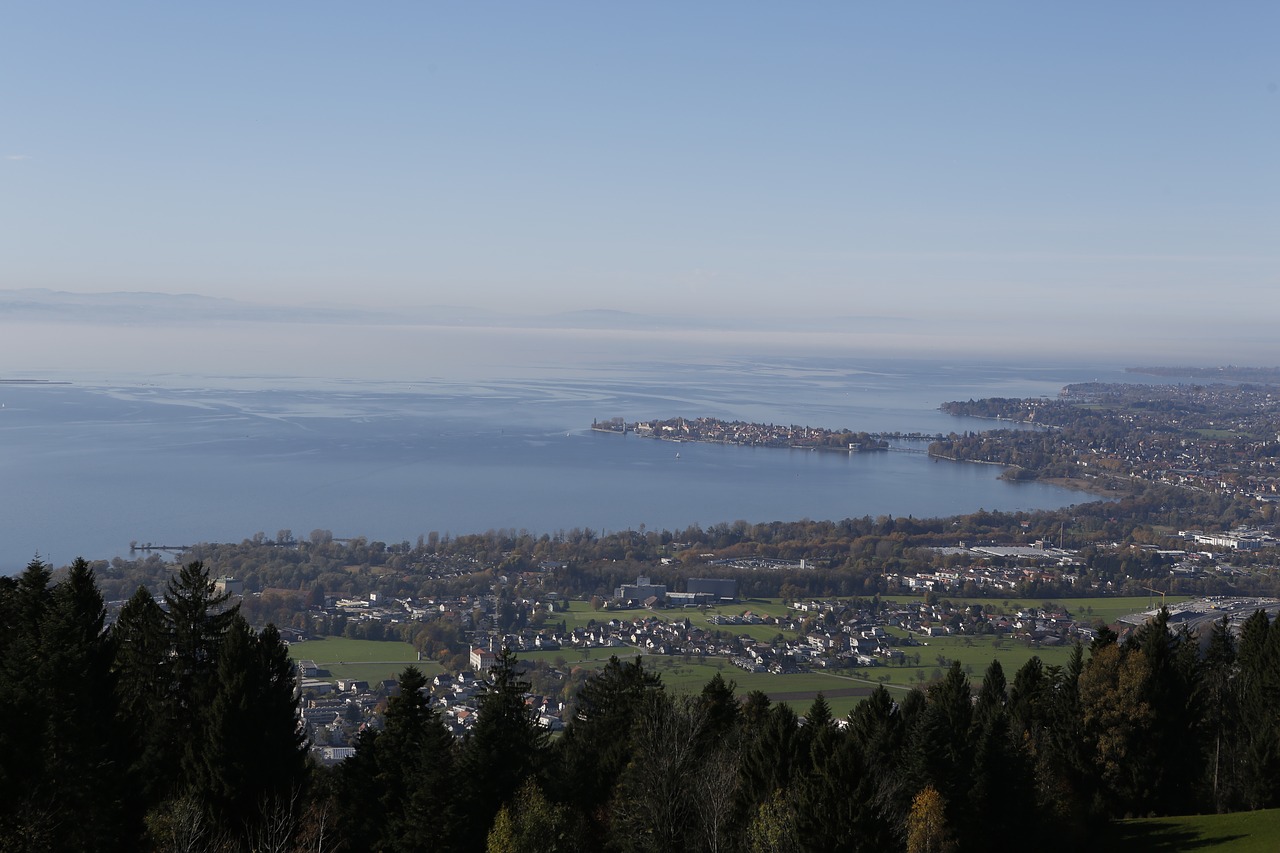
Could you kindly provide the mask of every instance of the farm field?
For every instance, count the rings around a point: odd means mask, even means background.
[[[1122,616],[1159,607],[1162,602],[1171,605],[1189,600],[1189,596],[1166,596],[1091,597],[1040,599],[1004,598],[968,598],[940,595],[938,600],[946,600],[957,606],[980,605],[989,612],[1012,613],[1021,609],[1042,607],[1046,602],[1063,605],[1075,618],[1091,619],[1098,618],[1110,624]],[[749,600],[703,610],[694,609],[646,610],[594,610],[587,601],[571,601],[567,612],[561,611],[549,616],[548,623],[557,624],[563,620],[569,628],[584,627],[592,621],[600,622],[612,619],[634,619],[652,616],[667,620],[688,618],[692,624],[715,629],[706,619],[712,615],[740,615],[748,611],[761,615],[784,616],[792,612],[781,599]],[[923,601],[922,596],[882,596],[882,601],[897,603],[918,603]],[[771,628],[767,640],[778,632],[770,626],[719,626],[733,629],[757,627]]]
[[[350,678],[372,682],[397,678],[406,666],[415,665],[429,676],[443,671],[438,663],[431,661],[418,662],[416,650],[409,643],[349,639],[338,636],[290,644],[290,656],[295,660],[313,660],[319,668],[329,671],[328,679]]]
[[[1038,656],[1046,666],[1057,665],[1065,666],[1070,658],[1073,646],[1040,646],[1007,639],[997,640],[993,637],[956,637],[915,638],[920,645],[898,647],[909,656],[920,653],[920,666],[886,666],[858,669],[873,681],[887,676],[887,685],[914,686],[929,683],[941,676],[945,666],[938,660],[938,656],[945,657],[948,665],[951,660],[959,661],[976,688],[993,660],[999,660],[1007,681],[1012,684],[1015,673],[1033,657]]]
[[[1163,600],[1168,605],[1190,600],[1190,596],[1168,596],[1167,600],[1157,596],[1099,597],[1038,599],[963,598],[940,595],[938,600],[948,600],[954,605],[972,606],[976,604],[983,606],[985,610],[996,612],[1015,612],[1020,609],[1041,607],[1047,602],[1063,605],[1074,618],[1090,620],[1096,618],[1110,624],[1122,616],[1159,607]],[[882,600],[898,603],[917,602],[921,600],[919,596],[883,596]]]
[[[724,661],[687,664],[678,657],[646,656],[643,661],[645,666],[661,674],[664,685],[675,693],[698,693],[718,672],[726,682],[735,682],[735,694],[741,699],[755,689],[765,693],[775,702],[787,702],[799,714],[804,714],[818,692],[822,692],[834,715],[839,718],[847,715],[858,703],[875,689],[875,685],[843,675],[821,672],[811,672],[783,675],[747,672]]]
[[[1214,815],[1143,819],[1120,822],[1114,826],[1113,847],[1132,853],[1176,853],[1187,850],[1203,851],[1207,853],[1269,853],[1280,849],[1280,808],[1261,811]]]
[[[735,681],[737,695],[742,697],[753,690],[763,691],[774,701],[786,701],[802,714],[818,692],[823,692],[836,715],[843,716],[876,687],[883,675],[886,688],[897,691],[908,690],[932,679],[934,666],[920,667],[926,680],[922,683],[914,674],[917,669],[910,667],[874,667],[861,670],[815,671],[793,674],[751,673],[734,666],[725,660],[712,657],[703,659],[641,654],[638,649],[622,647],[607,649],[590,649],[585,657],[580,650],[521,652],[518,656],[521,660],[544,661],[553,667],[562,664],[568,668],[593,670],[603,667],[611,655],[627,662],[641,656],[645,667],[661,674],[666,687],[676,693],[696,693],[719,672],[726,681]],[[980,680],[980,673],[972,679],[976,688]]]
[[[569,612],[559,611],[548,616],[548,624],[557,624],[563,620],[569,629],[588,626],[592,622],[607,622],[612,619],[631,620],[644,619],[654,616],[665,621],[689,619],[691,625],[712,630],[728,630],[762,640],[771,640],[779,633],[776,626],[758,625],[716,626],[707,621],[709,616],[716,615],[741,615],[748,611],[761,615],[785,616],[789,612],[787,606],[776,599],[768,600],[756,599],[708,609],[683,608],[651,611],[642,609],[626,610],[595,610],[587,601],[571,601]]]

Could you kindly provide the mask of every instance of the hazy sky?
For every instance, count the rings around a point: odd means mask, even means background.
[[[873,315],[1024,322],[1103,315],[1136,328],[1194,319],[1224,336],[1239,321],[1270,328],[1280,313],[1280,3],[1185,3],[658,3],[18,2],[5,3],[0,39],[0,288],[190,292],[272,302],[354,302],[374,306],[446,304],[544,312],[589,308],[772,315]]]

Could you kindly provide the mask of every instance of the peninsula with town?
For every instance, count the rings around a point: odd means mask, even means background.
[[[592,430],[621,434],[631,433],[639,436],[677,442],[697,442],[726,444],[749,447],[792,448],[853,452],[886,450],[890,447],[884,436],[843,429],[830,429],[805,426],[726,421],[710,417],[686,418],[682,417],[628,423],[620,416],[602,421],[593,419]]]

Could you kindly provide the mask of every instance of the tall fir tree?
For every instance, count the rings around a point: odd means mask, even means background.
[[[38,559],[32,561],[16,582],[0,584],[0,609],[7,617],[0,639],[0,849],[109,851],[129,848],[129,831],[118,782],[120,754],[116,738],[110,643],[104,629],[105,609],[91,566],[77,558],[61,581],[50,588],[50,568]]]
[[[170,726],[168,673],[170,664],[170,645],[163,611],[146,587],[140,587],[122,608],[111,630],[118,702],[118,731],[130,760],[124,771],[126,796],[139,821],[149,807],[157,804],[170,794],[178,761]]]
[[[905,767],[908,757],[907,743],[915,721],[924,707],[921,691],[910,691],[901,703],[896,703],[882,684],[865,700],[855,707],[849,716],[849,730],[859,746],[874,783],[870,798],[876,818],[893,836],[893,842],[901,842],[899,829],[904,826],[915,793]],[[884,849],[901,845],[882,839]]]
[[[1242,624],[1238,650],[1238,699],[1239,725],[1236,748],[1239,762],[1239,783],[1241,800],[1246,808],[1259,809],[1280,805],[1280,722],[1275,711],[1280,704],[1280,642],[1273,638],[1280,630],[1264,610],[1258,610]]]
[[[973,710],[971,686],[958,662],[953,662],[941,681],[931,685],[927,693],[927,704],[913,733],[913,777],[918,788],[934,786],[947,804],[949,822],[958,832],[962,832],[972,766],[972,747],[970,733]]]
[[[453,737],[425,695],[426,679],[418,667],[407,667],[400,675],[397,694],[389,698],[382,729],[367,728],[358,737],[355,753],[335,770],[333,801],[338,811],[338,821],[351,849],[358,851],[451,851],[460,849],[459,794],[456,786],[457,748]]]
[[[986,671],[975,705],[971,728],[973,756],[970,785],[967,795],[968,813],[964,822],[972,836],[978,828],[1016,838],[1034,828],[1038,821],[1030,761],[1012,735],[1003,670],[998,660],[993,660]]]
[[[306,744],[298,725],[292,663],[276,629],[272,625],[256,634],[242,617],[236,614],[219,650],[215,692],[206,712],[205,741],[185,759],[194,770],[189,782],[191,794],[206,805],[215,824],[226,828],[229,833],[249,839],[260,833],[264,821],[278,815],[299,797],[306,779]]]
[[[186,713],[206,705],[212,694],[218,656],[223,640],[238,611],[238,605],[226,606],[231,596],[227,593],[215,593],[216,585],[203,563],[196,561],[184,565],[176,578],[171,578],[165,590],[165,622],[170,643],[173,663],[171,690],[175,707],[187,719],[195,719],[199,714]]]
[[[42,658],[40,678],[45,687],[48,710],[43,740],[46,746],[45,784],[56,793],[57,811],[61,816],[60,844],[65,848],[93,852],[128,848],[122,841],[127,835],[124,798],[118,782],[125,759],[116,730],[116,695],[112,668],[113,648],[105,627],[106,609],[92,570],[86,561],[78,557],[70,566],[65,578],[52,588],[42,627]]]
[[[432,849],[442,851],[458,849],[462,834],[459,810],[459,792],[455,785],[458,747],[438,712],[428,704],[425,678],[417,668],[409,667],[401,676],[398,695],[389,700],[384,728],[377,740],[379,772],[386,793],[380,809],[387,815],[388,850],[408,852],[427,838],[432,838]]]
[[[1212,625],[1197,681],[1197,689],[1200,694],[1198,706],[1204,709],[1202,722],[1205,732],[1205,757],[1206,777],[1204,786],[1215,811],[1221,813],[1241,806],[1241,792],[1238,782],[1237,746],[1240,722],[1236,672],[1237,664],[1236,644],[1230,629],[1229,617],[1225,616]]]
[[[50,568],[38,557],[31,561],[15,582],[6,582],[0,589],[4,597],[0,609],[6,620],[0,627],[0,807],[0,843],[13,850],[36,849],[56,843],[57,811],[53,793],[46,785],[45,763],[47,747],[45,739],[51,693],[41,677],[44,651],[42,630],[49,605]]]
[[[798,716],[789,704],[779,703],[772,706],[764,716],[763,722],[754,728],[744,740],[742,751],[740,799],[739,813],[743,822],[751,820],[761,806],[769,802],[776,791],[789,791],[794,781],[807,771],[810,757],[806,748],[807,742],[802,736]]]
[[[553,746],[552,759],[557,783],[552,790],[558,801],[574,804],[591,823],[597,833],[602,832],[608,824],[607,807],[620,775],[631,759],[634,751],[634,735],[639,713],[647,706],[646,696],[662,690],[661,676],[644,668],[639,657],[624,664],[614,655],[606,665],[584,682],[575,699],[576,713],[569,721],[563,735]]]

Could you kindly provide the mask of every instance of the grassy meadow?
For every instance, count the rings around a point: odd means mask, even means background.
[[[329,637],[290,644],[290,656],[295,660],[313,660],[319,668],[330,672],[328,679],[351,678],[371,682],[395,678],[409,665],[415,665],[429,676],[443,671],[438,663],[431,661],[418,662],[416,650],[409,643],[382,641],[356,640],[339,637]]]
[[[1202,851],[1206,853],[1272,853],[1280,849],[1280,809],[1226,814],[1132,820],[1117,823],[1113,829],[1112,847],[1131,853],[1178,853],[1189,850]]]

